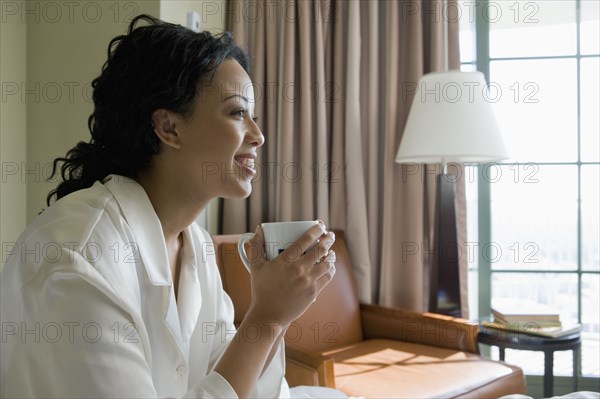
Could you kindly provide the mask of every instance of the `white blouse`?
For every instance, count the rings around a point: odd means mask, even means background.
[[[232,302],[223,290],[212,241],[208,233],[194,224],[184,232],[183,257],[177,303],[175,299],[166,247],[160,222],[143,188],[130,178],[112,175],[103,183],[97,182],[90,188],[78,191],[59,200],[37,217],[14,244],[5,249],[11,254],[1,272],[1,316],[2,326],[1,377],[2,397],[54,397],[59,398],[162,397],[236,398],[236,394],[229,383],[213,369],[235,334]],[[289,389],[284,377],[285,361],[283,343],[261,376],[252,396],[262,398],[289,397]]]

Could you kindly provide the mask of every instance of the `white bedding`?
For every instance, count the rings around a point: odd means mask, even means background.
[[[553,396],[551,399],[600,399],[600,392],[580,391],[561,396]],[[506,395],[498,399],[533,399],[532,397],[524,395],[518,394],[511,395]]]

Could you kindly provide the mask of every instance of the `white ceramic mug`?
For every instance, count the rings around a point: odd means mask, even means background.
[[[289,222],[261,223],[261,226],[264,234],[265,250],[266,258],[270,261],[274,259],[303,235],[308,230],[313,226],[320,223],[317,221],[293,221]],[[243,262],[246,268],[250,271],[249,266],[249,262],[245,248],[245,242],[253,238],[255,234],[253,233],[242,234],[238,242],[238,251]]]

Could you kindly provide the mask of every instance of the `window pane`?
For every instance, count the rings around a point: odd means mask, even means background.
[[[576,273],[492,273],[492,298],[494,301],[498,299],[516,299],[532,301],[553,307],[559,312],[561,322],[567,324],[572,323],[576,323],[578,319],[578,299],[577,277]]]
[[[600,2],[597,0],[581,0],[581,16],[580,39],[580,50],[582,54],[600,54]]]
[[[476,61],[476,39],[475,20],[473,10],[473,5],[471,0],[458,0],[459,19],[459,41],[461,62],[464,63],[472,62]]]
[[[600,118],[598,112],[600,108],[600,67],[599,58],[585,58],[581,59],[581,155],[582,161],[589,162],[596,162],[600,161]]]
[[[483,10],[482,17],[489,20],[490,30],[490,54],[491,58],[506,57],[525,57],[555,55],[574,55],[576,51],[576,15],[575,0],[539,0],[537,1],[491,1]]]
[[[548,60],[496,61],[490,63],[490,73],[491,77],[489,97],[494,106],[500,129],[505,139],[511,159],[520,162],[573,162],[577,160],[577,65],[575,59],[552,59]]]
[[[531,164],[495,166],[482,170],[484,178],[491,183],[491,208],[492,242],[489,248],[480,248],[482,255],[491,261],[493,270],[504,269],[522,269],[577,270],[577,166],[552,166]]]
[[[583,338],[582,359],[582,374],[585,376],[593,376],[598,377],[600,374],[599,352],[600,334],[600,298],[599,294],[600,288],[600,275],[596,274],[583,274],[582,279],[582,334]]]
[[[582,196],[582,266],[584,270],[600,271],[600,193],[600,166],[596,165],[583,165],[582,170],[581,182]]]

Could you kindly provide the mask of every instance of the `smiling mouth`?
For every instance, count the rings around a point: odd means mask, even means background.
[[[256,170],[255,161],[254,159],[250,158],[242,157],[244,158],[239,157],[241,158],[234,158],[235,162],[239,165],[245,168],[252,170]]]

